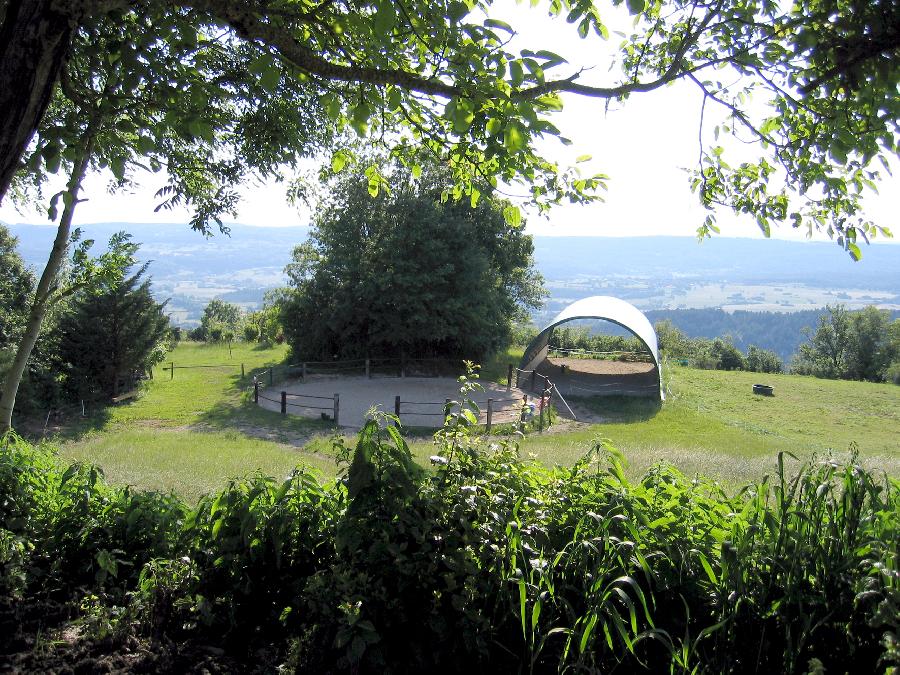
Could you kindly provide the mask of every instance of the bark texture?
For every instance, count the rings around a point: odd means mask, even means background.
[[[52,300],[59,272],[68,250],[70,230],[79,191],[89,161],[92,138],[88,137],[81,156],[74,165],[67,189],[69,196],[61,216],[56,237],[46,266],[41,276],[29,314],[25,332],[19,343],[14,360],[4,379],[0,399],[0,434],[12,428],[12,415],[19,387],[29,358],[40,334],[42,324]]]
[[[53,90],[65,61],[71,38],[73,16],[60,7],[58,0],[8,0],[0,21],[0,108],[3,112],[0,124],[0,203],[6,193],[23,155],[49,104]]]

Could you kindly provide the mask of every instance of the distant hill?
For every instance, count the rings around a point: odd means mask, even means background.
[[[741,313],[812,311],[837,302],[855,308],[870,304],[900,310],[900,245],[880,244],[863,247],[864,259],[856,264],[833,243],[741,239],[718,237],[699,243],[691,237],[535,237],[535,259],[551,294],[544,308],[533,315],[536,323],[543,324],[570,302],[590,295],[605,294],[624,298],[648,312],[662,312],[689,334],[708,335],[711,326],[726,327],[740,342],[746,334],[751,341],[766,347],[765,334],[775,331],[770,320],[764,320],[765,329],[750,329],[753,317],[740,319]],[[194,325],[207,301],[215,296],[252,308],[259,304],[266,289],[282,285],[292,249],[307,238],[307,227],[255,227],[232,223],[230,237],[218,234],[207,239],[181,224],[99,223],[83,226],[85,236],[95,239],[98,252],[114,231],[127,230],[141,246],[140,259],[152,262],[150,269],[156,296],[171,299],[169,306],[175,320],[184,325]],[[33,267],[42,268],[56,230],[49,225],[9,225],[19,238],[22,255]],[[791,333],[802,318],[785,319],[779,332]],[[789,344],[780,338],[767,347],[784,354]],[[725,310],[714,320],[709,313],[681,312],[711,308]]]

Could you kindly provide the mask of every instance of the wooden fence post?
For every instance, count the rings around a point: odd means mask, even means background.
[[[243,363],[241,363],[241,377],[242,379],[245,378],[245,368]]]
[[[511,391],[512,381],[513,369],[513,365],[508,363],[507,391],[507,392]]]
[[[254,403],[258,404],[259,398],[259,385],[258,381],[254,381]]]
[[[333,411],[334,423],[336,427],[339,426],[339,404],[340,400],[339,397],[339,393],[335,393],[334,396]]]
[[[398,394],[395,398],[395,415],[399,418],[400,414],[401,398]]]
[[[271,387],[274,383],[274,374],[273,376],[274,370],[274,366],[269,368],[269,383]]]
[[[486,421],[486,432],[490,434],[492,423],[492,415],[493,399],[488,398],[487,402]]]
[[[370,363],[370,359],[366,357],[365,362],[365,375],[367,379],[371,378]]]
[[[301,377],[305,382],[307,371],[307,364],[308,363],[304,362],[301,365]]]
[[[284,390],[281,393],[281,411],[282,416],[287,414],[287,394]]]
[[[175,367],[174,362],[170,362],[170,380],[174,379],[174,373]]]
[[[539,406],[539,432],[543,432],[544,424],[544,405],[546,390],[544,390],[541,395],[541,398]]]

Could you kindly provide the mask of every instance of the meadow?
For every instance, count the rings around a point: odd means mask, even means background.
[[[623,452],[630,477],[642,475],[654,462],[667,461],[688,475],[702,474],[733,488],[771,472],[778,452],[788,452],[801,459],[830,452],[845,457],[852,442],[858,445],[862,464],[900,476],[900,387],[868,383],[823,380],[808,377],[700,370],[666,364],[667,401],[661,405],[639,399],[615,398],[571,401],[578,411],[603,423],[561,423],[545,434],[528,434],[520,444],[521,455],[547,465],[571,466],[600,437]],[[253,374],[284,360],[288,351],[282,345],[267,349],[241,343],[232,346],[182,342],[168,357],[176,366],[174,378],[159,367],[138,398],[107,408],[102,414],[82,420],[55,439],[61,457],[100,465],[111,483],[174,492],[193,503],[200,495],[219,489],[230,478],[258,471],[267,475],[284,476],[297,464],[307,465],[325,482],[337,473],[331,443],[335,430],[321,422],[283,416],[254,406],[247,395]],[[484,365],[483,378],[503,382],[508,362],[518,363],[519,353],[513,349]],[[429,436],[413,439],[411,449],[418,462],[426,466],[435,447]],[[762,377],[775,387],[775,397],[754,396],[751,385]],[[186,368],[223,364],[215,368]]]

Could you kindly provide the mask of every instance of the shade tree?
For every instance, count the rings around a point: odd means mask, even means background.
[[[144,35],[161,40],[202,40],[221,34],[230,46],[247,45],[257,57],[249,65],[262,85],[298,81],[325,109],[321,122],[384,141],[408,161],[424,146],[453,168],[453,194],[471,196],[483,180],[492,186],[519,181],[537,205],[589,199],[604,180],[603,175],[582,176],[546,159],[534,149],[542,137],[559,134],[552,120],[566,93],[616,102],[682,81],[702,92],[701,126],[708,122],[713,106],[726,115],[711,140],[701,129],[698,165],[692,184],[707,208],[725,207],[753,217],[766,234],[777,223],[830,232],[854,256],[860,255],[856,240],[880,231],[860,213],[860,197],[878,178],[874,163],[896,155],[900,37],[900,9],[890,0],[860,4],[846,0],[804,0],[788,5],[760,0],[629,0],[624,4],[635,19],[606,77],[534,44],[514,50],[515,26],[498,19],[491,0],[442,2],[401,0],[262,2],[245,4],[222,0],[143,1],[95,0],[61,3],[50,0],[8,0],[2,4],[2,32],[9,37],[0,56],[0,81],[6,120],[0,127],[0,155],[13,164],[23,155],[70,57],[94,45],[77,42],[85,27],[108,19],[113,26],[138,14],[144,23]],[[587,48],[610,37],[607,16],[624,3],[553,0],[540,4],[554,19],[567,21]],[[720,133],[735,134],[760,150],[757,160],[734,162],[717,140]],[[6,191],[14,166],[0,170],[0,196]],[[717,228],[714,211],[700,227],[704,234]],[[341,149],[331,159],[336,166],[347,161]]]
[[[390,177],[391,191],[370,196],[369,161],[350,168],[333,181],[308,240],[294,249],[293,261],[286,270],[292,287],[280,310],[286,338],[297,358],[312,359],[379,357],[444,357],[481,359],[503,346],[508,339],[513,321],[540,304],[543,294],[542,280],[533,267],[532,238],[506,221],[502,213],[509,204],[490,196],[464,201],[441,199],[453,178],[444,166],[426,163],[419,175],[401,164],[381,163],[378,172]]]

